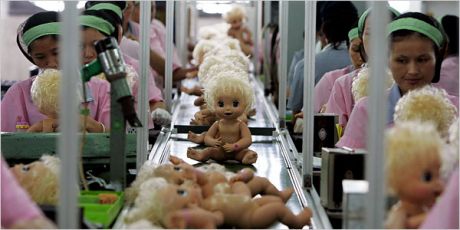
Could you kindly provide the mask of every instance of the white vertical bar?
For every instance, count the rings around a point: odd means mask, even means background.
[[[278,97],[279,119],[279,128],[285,128],[286,106],[286,94],[287,70],[288,56],[287,58],[288,50],[288,24],[289,2],[287,1],[279,1],[279,21],[280,43],[280,62],[278,66],[278,75],[279,87],[278,91],[279,91]]]
[[[137,129],[137,144],[136,167],[138,171],[145,161],[146,161],[148,152],[148,119],[150,119],[149,112],[148,89],[148,82],[147,78],[149,77],[148,72],[149,68],[150,48],[150,40],[151,6],[151,1],[141,1],[140,6],[141,10],[140,21],[140,67],[140,79],[138,100],[138,111],[140,119],[143,125],[143,127]]]
[[[263,1],[264,7],[264,28],[270,23],[271,17],[271,1]],[[268,74],[264,76],[264,88],[265,90],[269,89],[270,76],[269,71],[265,71],[265,68],[266,64],[264,64],[264,74]],[[266,54],[270,52],[268,48],[271,44],[269,40],[268,39],[264,39],[264,52],[265,56],[269,58],[270,58],[268,54],[267,56]],[[264,60],[264,63],[266,63],[270,60]]]
[[[172,72],[173,50],[173,36],[174,14],[174,5],[175,1],[167,1],[166,4],[166,48],[165,71],[165,99],[167,108],[171,113],[172,99],[172,77],[173,79]]]
[[[79,117],[77,94],[76,88],[78,79],[81,79],[79,73],[75,67],[81,66],[79,54],[80,35],[79,20],[77,6],[77,1],[66,1],[64,10],[61,14],[62,23],[61,27],[60,44],[60,67],[62,71],[62,75],[60,93],[60,102],[59,121],[61,133],[58,138],[58,154],[61,160],[60,180],[59,185],[60,189],[58,211],[58,224],[60,228],[71,229],[79,228],[77,220],[78,213],[77,206],[78,188],[74,185],[78,185],[77,167],[80,161],[79,157],[78,144],[80,139],[77,133]]]
[[[187,20],[187,14],[186,7],[187,3],[184,1],[178,1],[177,4],[177,8],[179,13],[175,15],[177,23],[176,24],[175,32],[177,36],[176,37],[176,44],[179,57],[182,64],[188,63],[187,62],[187,54],[188,52],[186,43],[187,35],[186,36],[187,23],[186,18]]]
[[[261,16],[262,8],[262,1],[257,1],[256,4],[255,24],[254,41],[254,52],[253,56],[254,66],[254,74],[256,77],[259,72],[260,67],[259,66],[259,60],[260,59],[259,52],[260,48],[261,50],[260,43],[260,33],[262,26],[262,20]]]
[[[385,82],[385,75],[388,58],[388,44],[386,30],[389,18],[387,7],[387,3],[382,1],[376,1],[372,3],[372,11],[368,18],[371,30],[370,39],[369,63],[370,69],[370,79],[368,111],[368,135],[367,146],[369,154],[366,155],[366,163],[365,165],[366,179],[369,183],[369,191],[367,197],[366,208],[366,228],[383,228],[385,204],[385,188],[384,183],[385,179],[383,166],[385,161],[384,152],[384,133],[387,111],[387,99],[384,88]]]
[[[303,135],[302,150],[303,154],[302,171],[304,187],[308,188],[312,187],[313,154],[313,130],[314,128],[313,94],[315,75],[315,41],[316,9],[316,1],[305,1],[305,25],[304,32],[305,30],[304,47],[304,67],[303,104],[304,120]]]

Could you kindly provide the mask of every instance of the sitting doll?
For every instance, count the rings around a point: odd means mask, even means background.
[[[11,168],[11,171],[20,185],[27,191],[33,201],[39,204],[50,205],[56,205],[59,197],[59,174],[60,160],[56,157],[47,155],[43,155],[39,160],[26,165],[18,164]]]
[[[199,207],[202,200],[201,191],[198,187],[188,184],[179,185],[168,183],[164,178],[151,178],[144,182],[140,187],[139,195],[135,200],[134,208],[128,212],[124,219],[125,223],[129,224],[145,219],[155,225],[160,225],[167,228],[215,228],[223,222],[222,214],[207,211]]]
[[[441,154],[443,142],[433,125],[429,123],[423,123],[416,121],[408,121],[406,122],[396,123],[395,126],[388,130],[386,134],[386,172],[388,185],[392,192],[399,198],[399,202],[394,205],[390,211],[387,218],[386,223],[386,228],[418,228],[424,220],[427,213],[443,190],[443,185],[440,178]]]
[[[39,112],[47,116],[47,118],[32,125],[27,131],[30,132],[56,132],[59,106],[59,91],[61,79],[61,75],[59,71],[51,69],[47,69],[36,78],[33,82],[31,88],[31,95],[33,103],[37,106]]]
[[[243,24],[246,18],[246,14],[244,8],[240,6],[234,6],[231,10],[224,15],[224,19],[230,26],[227,33],[229,36],[235,38],[239,40],[242,51],[247,55],[252,55],[252,46],[253,44],[251,31]]]
[[[221,73],[209,82],[205,92],[205,99],[209,108],[219,119],[210,128],[206,134],[204,139],[205,143],[208,147],[203,150],[196,150],[188,147],[187,157],[204,162],[210,159],[218,161],[232,160],[236,160],[244,164],[252,164],[256,162],[257,158],[257,153],[248,149],[252,142],[251,134],[249,129],[246,124],[238,119],[244,112],[248,112],[252,105],[254,96],[252,88],[249,83],[240,76],[235,76],[235,72],[228,71]]]

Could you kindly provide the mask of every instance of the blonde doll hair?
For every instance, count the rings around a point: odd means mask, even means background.
[[[127,203],[131,203],[135,200],[139,193],[140,187],[142,184],[150,178],[154,177],[155,169],[156,169],[158,165],[153,163],[152,161],[146,161],[141,167],[137,175],[135,180],[131,183],[130,187],[125,190],[126,196],[126,201]]]
[[[434,123],[441,137],[446,138],[448,137],[448,130],[450,126],[454,121],[456,117],[457,110],[447,97],[448,96],[445,90],[428,85],[421,88],[412,90],[405,94],[398,102],[395,108],[394,119],[395,123],[398,122],[417,119],[423,121],[430,121]]]
[[[208,65],[205,67],[207,68],[202,71],[202,75],[199,75],[199,80],[201,85],[206,88],[208,83],[213,76],[217,76],[220,72],[232,71],[237,72],[238,76],[244,76],[248,77],[248,74],[237,65],[234,65],[221,59],[222,61],[221,63],[217,63],[217,62],[212,65]]]
[[[245,112],[247,112],[251,109],[254,99],[254,95],[253,90],[248,80],[247,73],[239,71],[234,71],[231,70],[227,71],[218,73],[215,77],[210,80],[205,90],[204,97],[210,111],[214,112],[217,105],[218,100],[220,96],[231,96],[238,97],[241,103],[245,105]]]
[[[125,223],[130,224],[142,219],[145,219],[149,221],[153,224],[160,224],[162,219],[165,214],[165,208],[169,205],[162,202],[162,197],[160,197],[158,191],[164,187],[168,186],[168,182],[162,178],[150,178],[141,184],[139,194],[135,200],[134,207],[125,217]]]
[[[416,121],[406,121],[404,122],[396,123],[395,126],[386,131],[386,160],[385,165],[387,180],[390,190],[390,192],[397,193],[399,178],[404,171],[411,170],[411,166],[418,164],[426,164],[436,159],[440,160],[440,155],[443,143],[442,139],[436,131],[435,127],[432,123]]]
[[[243,22],[246,17],[246,13],[245,9],[242,6],[236,5],[234,7],[223,16],[224,20],[228,23],[232,23],[230,22],[236,19],[242,20]]]
[[[442,160],[441,173],[442,178],[446,180],[447,181],[457,166],[458,168],[459,160],[459,131],[458,133],[459,128],[458,117],[449,128],[449,133],[448,144],[443,146],[445,147],[444,148],[441,155]]]
[[[249,71],[249,67],[250,61],[248,57],[244,55],[245,54],[240,51],[236,50],[225,50],[223,51],[218,53],[218,55],[224,59],[229,61],[233,64],[238,65],[245,71]]]
[[[35,104],[40,112],[46,115],[55,117],[56,119],[59,109],[59,93],[61,78],[61,73],[59,70],[51,69],[47,69],[37,76],[33,82],[31,88],[31,95],[33,103]]]
[[[215,66],[213,65],[224,63],[224,59],[218,56],[212,55],[214,56],[209,56],[205,58],[199,67],[198,76],[198,78],[201,84],[202,84],[202,82],[206,81],[209,69],[211,68],[209,67]]]
[[[213,27],[211,26],[204,26],[200,28],[198,32],[198,36],[199,40],[211,40],[219,36],[219,31]]]
[[[231,37],[226,37],[223,41],[220,47],[225,50],[236,50],[241,52],[241,48],[239,40]]]
[[[47,170],[43,172],[39,175],[38,180],[29,182],[32,184],[27,190],[32,200],[39,204],[55,205],[58,203],[59,195],[59,183],[60,161],[58,157],[48,155],[44,155],[40,158],[39,162],[43,163],[43,164]]]
[[[213,49],[217,45],[215,41],[209,40],[200,40],[193,50],[193,58],[195,62],[199,65],[202,63],[204,58],[206,54],[207,53]]]
[[[353,98],[355,102],[362,98],[367,96],[368,94],[369,77],[369,73],[370,71],[368,67],[364,67],[358,72],[357,77],[353,78],[352,86],[352,90]],[[386,88],[390,88],[394,81],[391,73],[388,69],[385,76],[386,78]]]

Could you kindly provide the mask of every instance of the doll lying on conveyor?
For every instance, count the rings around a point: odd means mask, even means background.
[[[247,169],[240,172],[227,179],[224,173],[214,170],[223,166],[210,165],[211,170],[203,171],[194,168],[177,157],[171,157],[172,164],[161,165],[157,168],[148,163],[144,164],[132,186],[126,192],[129,197],[135,193],[134,208],[125,216],[125,222],[129,224],[142,220],[147,220],[154,225],[159,225],[169,228],[215,228],[220,226],[246,228],[266,228],[278,220],[290,227],[300,228],[309,223],[311,215],[311,210],[306,208],[295,216],[284,204],[292,193],[292,189],[279,191],[265,178],[254,176],[253,172]],[[196,181],[188,179],[191,171],[194,171]],[[257,198],[252,198],[254,193],[259,191],[262,196]],[[163,172],[163,177],[154,177],[158,174],[158,170]],[[183,178],[182,182],[176,178]]]

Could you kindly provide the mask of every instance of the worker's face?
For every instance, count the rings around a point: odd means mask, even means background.
[[[50,68],[57,69],[59,65],[59,58],[58,53],[59,49],[58,42],[56,38],[52,36],[44,36],[44,37],[37,39],[30,44],[29,49],[29,53],[33,60],[34,64],[41,68],[45,69],[46,68]]]
[[[127,1],[127,5],[124,11],[123,12],[123,29],[126,31],[129,20],[131,20],[134,8],[134,3],[131,1]]]
[[[416,35],[413,35],[401,38],[396,38],[397,40],[392,41],[389,65],[395,81],[398,85],[403,94],[410,90],[424,86],[431,83],[435,73],[435,53],[433,43],[430,39]]]
[[[134,3],[134,8],[132,16],[132,20],[137,23],[140,23],[140,11],[141,11],[140,7],[140,3],[136,3],[135,5]],[[155,18],[156,14],[156,6],[155,1],[151,1],[151,20],[153,20]]]
[[[360,67],[363,63],[363,61],[361,57],[359,52],[360,48],[361,40],[360,38],[355,38],[350,42],[349,51],[349,55],[352,63],[355,68],[360,68]]]
[[[102,39],[106,38],[106,36],[97,30],[92,28],[85,28],[82,33],[82,51],[81,49],[82,62],[83,64],[87,64],[96,59],[97,57],[97,53],[95,49],[94,43]]]
[[[370,31],[371,33],[370,24],[370,20],[369,16],[368,16],[365,22],[365,25],[363,30],[362,39],[363,44],[366,54],[369,54],[370,48]]]

